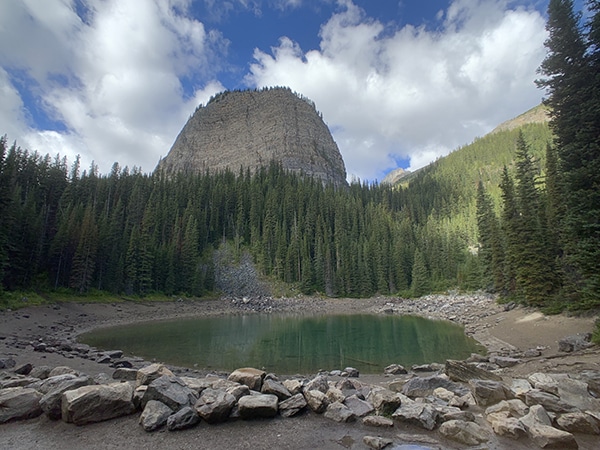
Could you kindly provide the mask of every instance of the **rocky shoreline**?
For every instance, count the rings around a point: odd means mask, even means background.
[[[121,438],[135,439],[134,447],[153,445],[158,441],[182,448],[191,447],[193,436],[212,443],[211,448],[262,448],[273,446],[284,448],[399,448],[403,444],[418,444],[425,448],[529,448],[535,445],[545,448],[595,448],[600,430],[600,371],[597,348],[587,343],[585,332],[576,338],[544,340],[541,336],[545,326],[563,338],[575,330],[587,332],[593,319],[554,318],[563,329],[539,319],[536,312],[498,305],[490,295],[478,294],[434,296],[413,300],[383,298],[367,299],[225,299],[193,302],[183,301],[162,304],[60,305],[0,313],[0,418],[2,434],[12,448],[70,448],[65,442],[69,435],[86,433],[88,448],[106,448],[107,441],[97,434],[106,427],[130,427]],[[135,358],[124,358],[121,351],[98,351],[76,342],[77,335],[87,329],[120,323],[197,315],[249,313],[253,312],[410,314],[458,322],[489,348],[488,356],[473,355],[468,361],[450,361],[407,368],[392,362],[384,374],[359,374],[351,368],[304,376],[279,376],[254,369],[244,369],[231,373],[213,373],[154,364]],[[531,332],[537,322],[538,345],[515,345],[493,336],[497,328],[514,324],[511,335],[516,336],[519,324]],[[249,429],[259,434],[259,440],[245,436]],[[563,352],[554,352],[552,343],[560,343]],[[165,434],[165,430],[182,429],[187,431]],[[58,427],[61,431],[61,438],[51,431]],[[17,412],[15,405],[22,405],[23,411]],[[563,363],[570,369],[561,371]],[[226,439],[224,433],[235,434]]]

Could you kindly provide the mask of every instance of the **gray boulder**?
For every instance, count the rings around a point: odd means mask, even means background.
[[[441,425],[439,430],[441,434],[447,438],[463,444],[472,446],[480,444],[489,440],[489,436],[485,430],[480,426],[473,422],[466,422],[458,420],[452,420],[445,422]]]
[[[28,388],[17,387],[0,390],[0,423],[3,423],[14,420],[22,420],[36,417],[42,414],[42,410],[39,403],[42,395],[34,389]]]
[[[351,367],[347,367],[343,370],[342,374],[352,378],[358,378],[359,376],[359,370],[355,368]]]
[[[312,380],[307,383],[304,387],[304,392],[315,390],[319,391],[325,394],[329,388],[328,379],[324,376],[317,376]]]
[[[114,383],[107,385],[102,385],[84,386],[74,390],[67,391],[62,394],[62,420],[66,422],[78,425],[102,421],[134,413],[135,407],[132,401],[134,389],[132,385],[128,383]]]
[[[447,360],[445,364],[445,372],[451,381],[468,383],[472,379],[480,379],[496,381],[500,381],[502,380],[500,376],[487,370],[480,368],[473,364],[468,363],[464,361],[452,360]]]
[[[389,418],[377,415],[371,415],[363,418],[362,421],[363,424],[368,426],[386,428],[391,428],[394,424],[393,420],[389,419]]]
[[[356,414],[349,408],[345,405],[341,403],[336,401],[328,405],[323,415],[327,418],[334,421],[342,423],[351,422],[356,420]]]
[[[375,450],[381,450],[393,444],[393,440],[377,436],[363,436],[363,443],[368,447]]]
[[[550,375],[542,373],[534,373],[529,375],[527,379],[532,386],[537,389],[553,394],[558,395],[558,382],[555,378]]]
[[[250,389],[245,385],[239,385],[237,386],[229,388],[225,391],[235,397],[236,401],[237,401],[242,397],[248,395],[252,394],[251,393]]]
[[[355,394],[351,396],[346,398],[343,403],[346,406],[358,417],[363,417],[373,412],[375,407],[370,403],[357,397]]]
[[[513,439],[519,439],[527,434],[526,430],[520,420],[514,417],[497,417],[491,422],[492,428],[495,434],[499,436],[506,437]]]
[[[34,378],[37,378],[42,380],[48,378],[49,374],[52,369],[50,366],[37,366],[32,368],[32,369],[28,375]]]
[[[150,400],[146,405],[140,417],[139,423],[144,429],[144,430],[149,432],[154,431],[164,426],[167,422],[168,417],[172,415],[173,413],[172,409],[160,402],[155,400]]]
[[[228,380],[231,381],[246,385],[252,390],[261,392],[262,384],[267,372],[258,369],[252,368],[241,368],[236,370],[229,375]]]
[[[376,389],[371,391],[368,399],[375,409],[378,415],[390,415],[397,409],[401,406],[401,400],[400,396],[396,393],[390,390],[386,389]]]
[[[559,351],[564,352],[570,352],[582,350],[587,348],[593,345],[591,342],[591,333],[579,333],[579,334],[568,336],[559,340],[558,343]]]
[[[305,409],[307,405],[307,403],[304,397],[301,393],[298,393],[286,400],[279,402],[279,412],[282,417],[291,417],[296,415]]]
[[[50,419],[57,420],[61,419],[62,413],[62,394],[67,391],[94,384],[92,380],[87,376],[83,376],[65,380],[56,386],[42,397],[40,400],[40,405],[42,409]]]
[[[79,372],[72,368],[67,366],[59,366],[54,368],[53,368],[48,375],[48,378],[51,378],[57,376],[68,374],[72,374],[76,376],[79,376]]]
[[[155,363],[144,367],[138,370],[136,380],[136,386],[148,385],[158,378],[164,375],[168,375],[173,376],[174,374],[167,367],[162,364]]]
[[[588,414],[581,412],[576,412],[572,413],[561,414],[556,420],[558,427],[563,430],[573,433],[596,434],[594,435],[600,434],[600,427],[594,418]]]
[[[199,416],[207,422],[210,423],[218,423],[226,421],[236,403],[236,398],[232,395],[224,391],[208,388],[203,391],[200,397],[196,402],[194,407]]]
[[[437,411],[430,405],[422,403],[413,402],[409,404],[404,404],[392,414],[392,418],[395,420],[412,424],[428,430],[433,430],[437,425],[439,418],[439,412]]]
[[[54,389],[65,381],[70,380],[77,378],[78,377],[74,374],[69,373],[69,374],[60,375],[47,378],[43,380],[38,380],[28,385],[27,387],[37,390],[43,394],[47,393]]]
[[[555,395],[535,389],[534,389],[526,393],[525,402],[528,406],[538,405],[542,405],[546,411],[561,413],[573,412],[577,409],[572,405],[565,402],[559,397]]]
[[[542,448],[557,448],[561,449],[578,448],[578,445],[574,437],[571,433],[551,427],[551,421],[547,413],[541,405],[535,405],[530,407],[530,412],[519,420],[526,430],[529,437],[537,445]]]
[[[303,386],[303,385],[302,381],[295,379],[287,379],[289,380],[284,380],[282,383],[286,389],[290,392],[291,395],[295,395],[302,392]]]
[[[407,374],[408,372],[405,368],[404,366],[397,364],[392,364],[384,368],[384,373],[394,375],[398,375]]]
[[[423,377],[415,377],[407,381],[402,388],[402,394],[412,398],[421,397],[426,397],[432,394],[436,388],[442,387],[460,396],[464,395],[469,392],[465,387],[457,383],[453,382],[442,376],[434,375],[433,376]]]
[[[190,428],[196,425],[201,421],[200,417],[192,407],[186,406],[175,413],[169,416],[167,420],[167,429],[170,431],[175,431]]]
[[[143,408],[147,402],[151,400],[157,400],[169,406],[172,410],[177,411],[186,406],[193,406],[197,399],[196,392],[192,390],[179,378],[173,375],[163,375],[150,383],[142,399]]]
[[[238,402],[239,414],[242,419],[250,419],[274,417],[278,411],[278,400],[277,396],[270,394],[262,394],[258,395],[250,395],[242,397]]]
[[[307,403],[311,410],[319,414],[324,412],[326,408],[329,403],[327,396],[322,391],[316,390],[308,390],[304,392],[304,396]]]
[[[286,400],[291,397],[291,394],[285,386],[281,383],[272,379],[266,379],[263,383],[261,390],[262,394],[272,394],[277,396],[280,401]]]
[[[113,373],[112,377],[114,380],[127,381],[136,381],[138,369],[126,368],[122,368],[117,368]]]
[[[469,385],[474,398],[476,402],[479,406],[486,406],[494,404],[507,399],[508,395],[512,394],[506,391],[510,391],[500,382],[487,380],[474,379],[469,381]]]

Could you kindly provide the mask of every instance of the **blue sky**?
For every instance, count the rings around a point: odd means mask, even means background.
[[[165,156],[194,108],[221,90],[285,85],[313,100],[329,126],[345,160],[349,176],[367,180],[381,179],[387,171],[399,166],[416,169],[492,130],[496,125],[538,104],[544,95],[535,86],[536,70],[545,55],[545,1],[526,0],[143,0],[1,0],[0,5],[0,133],[32,150],[69,157],[70,162],[79,153],[85,169],[93,160],[105,174],[115,162],[151,172],[161,156]]]

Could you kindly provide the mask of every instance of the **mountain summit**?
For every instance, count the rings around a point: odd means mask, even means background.
[[[346,170],[341,154],[328,128],[317,111],[313,102],[293,92],[288,88],[271,88],[258,91],[226,91],[215,96],[204,106],[198,107],[178,136],[167,156],[158,163],[156,170],[170,174],[182,172],[186,173],[213,172],[228,169],[237,174],[241,168],[252,172],[273,162],[279,163],[286,170],[304,174],[338,186],[346,185]]]

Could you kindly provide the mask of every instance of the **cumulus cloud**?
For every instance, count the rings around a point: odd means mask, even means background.
[[[160,0],[139,2],[134,0],[90,0],[85,2],[86,10],[77,14],[75,0],[9,0],[0,3],[0,63],[6,70],[0,71],[0,91],[4,97],[0,111],[6,132],[16,133],[21,145],[46,153],[66,155],[71,158],[78,153],[84,155],[84,165],[95,159],[104,173],[117,160],[121,165],[140,166],[146,171],[152,170],[161,155],[165,155],[179,130],[196,105],[206,102],[210,96],[225,88],[213,78],[218,68],[217,55],[226,53],[228,43],[218,32],[206,30],[203,24],[187,15],[188,0]],[[60,131],[36,129],[24,113],[21,98],[24,94],[39,98],[39,105],[50,119],[62,124],[65,129]],[[20,74],[28,80],[21,93],[13,80]],[[191,82],[193,89],[187,93],[181,81],[185,79]]]
[[[393,28],[369,17],[350,0],[339,0],[340,9],[320,29],[320,49],[305,51],[295,42],[284,36],[269,52],[257,48],[246,82],[258,86],[286,85],[314,100],[331,128],[345,160],[349,174],[365,179],[381,178],[385,169],[393,167],[396,160],[410,159],[410,169],[416,169],[491,130],[495,125],[536,105],[542,98],[534,83],[536,69],[544,58],[545,22],[539,12],[520,7],[512,8],[503,0],[456,0],[438,14],[439,26],[435,29],[409,25]]]

